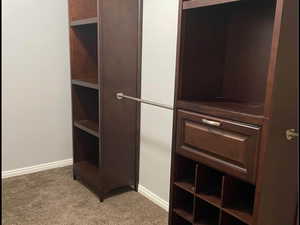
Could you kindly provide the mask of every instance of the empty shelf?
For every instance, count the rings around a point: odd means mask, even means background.
[[[91,24],[97,24],[98,22],[98,17],[93,17],[91,18],[83,19],[71,21],[70,25],[73,26],[79,26]]]
[[[74,122],[74,126],[94,136],[99,137],[98,128],[98,123],[94,121],[86,120],[79,120],[81,121],[76,121]]]

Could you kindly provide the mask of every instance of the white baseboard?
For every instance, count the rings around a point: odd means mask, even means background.
[[[73,163],[73,159],[64,159],[66,160],[61,160],[59,161],[41,164],[29,167],[26,167],[13,170],[6,171],[2,171],[2,179],[5,178],[17,176],[27,174],[33,173],[50,169],[52,169],[67,166],[74,164]]]
[[[138,192],[148,199],[150,200],[162,208],[167,211],[169,211],[169,203],[158,196],[143,186],[141,185],[139,185],[138,188]]]

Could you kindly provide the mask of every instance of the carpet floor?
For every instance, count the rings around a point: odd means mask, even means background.
[[[97,196],[77,181],[73,180],[71,167],[66,167],[5,179],[2,180],[2,225],[167,225],[167,212],[162,209],[138,193],[133,191],[121,193],[117,195],[109,197],[102,203],[100,203]]]

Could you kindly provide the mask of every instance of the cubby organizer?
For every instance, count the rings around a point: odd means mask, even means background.
[[[298,164],[296,137],[292,140],[285,135],[290,132],[289,127],[297,132],[297,114],[299,66],[298,37],[299,25],[296,19],[299,13],[299,0],[179,0],[178,36],[176,66],[176,83],[175,87],[171,174],[169,225],[185,224],[220,225],[271,225],[295,224],[298,188],[296,168]],[[180,202],[178,193],[189,197]],[[174,209],[188,209],[185,213]]]
[[[255,186],[225,174],[192,160],[177,154],[175,157],[175,167],[181,169],[175,170],[173,196],[173,213],[188,223],[196,225],[215,225],[252,224],[252,218],[255,190]],[[181,219],[174,219],[174,225],[178,223],[176,221]]]

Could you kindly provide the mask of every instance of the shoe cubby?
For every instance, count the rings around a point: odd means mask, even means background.
[[[250,1],[238,1],[221,4],[217,4],[217,1],[209,1],[193,0],[183,1],[184,6],[182,13],[183,26],[181,42],[181,67],[179,76],[180,84],[178,92],[178,106],[185,109],[192,110],[216,116],[224,116],[224,113],[232,119],[236,119],[242,122],[262,123],[262,118],[264,114],[264,109],[265,93],[267,82],[268,69],[273,30],[275,7],[274,1],[265,0],[261,1],[256,0]],[[205,7],[201,7],[203,4],[209,5]]]
[[[224,212],[223,212],[221,216],[221,221],[220,225],[247,225],[247,224],[243,222],[228,214]]]
[[[195,189],[196,177],[196,173],[197,165],[195,161],[189,159],[179,155],[176,155],[175,160],[176,168],[174,176],[175,180],[175,185],[191,193],[194,193]]]
[[[176,153],[174,160],[176,166],[174,172],[173,198],[172,208],[175,213],[187,221],[196,225],[218,225],[222,222],[223,225],[229,224],[234,225],[253,224],[253,213],[255,194],[255,185],[248,183],[209,167],[202,163],[177,154]]]
[[[255,195],[255,186],[251,184],[245,182],[229,176],[225,176],[224,179],[223,189],[222,204],[223,209],[228,213],[248,224],[251,224],[254,205]]]
[[[176,186],[174,187],[173,196],[173,208],[175,213],[180,216],[186,220],[190,222],[193,222],[193,218],[194,200],[194,195]]]
[[[196,199],[195,214],[195,225],[219,225],[219,223],[220,209],[212,205],[207,202],[200,199]]]
[[[77,86],[73,86],[72,90],[73,108],[73,114],[74,126],[78,128],[83,130],[91,135],[98,137],[99,136],[98,132],[99,122],[98,91],[91,89],[83,87]]]
[[[70,29],[70,36],[72,45],[71,48],[71,69],[72,85],[79,85],[96,89],[98,88],[98,57],[97,24],[88,24],[80,26],[72,26]]]
[[[196,196],[217,206],[221,206],[221,200],[222,186],[223,174],[218,171],[204,165],[200,164],[199,164],[197,168],[198,168],[197,173],[197,179]]]

